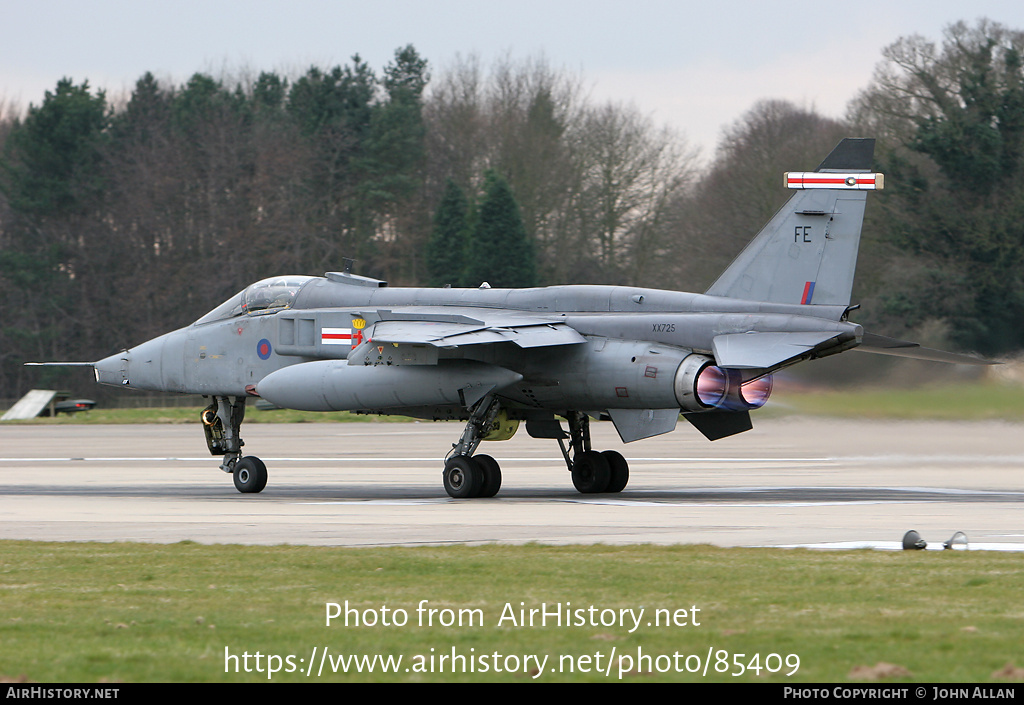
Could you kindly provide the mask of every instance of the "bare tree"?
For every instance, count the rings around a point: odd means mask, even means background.
[[[851,116],[857,123],[877,130],[886,139],[881,156],[891,181],[879,200],[887,218],[880,225],[892,254],[879,274],[874,303],[864,307],[893,335],[907,334],[905,329],[940,320],[948,323],[954,343],[989,354],[1020,348],[1024,343],[1024,187],[1024,33],[984,19],[972,25],[961,22],[946,27],[940,44],[917,35],[902,38],[886,48],[871,85],[851,104]]]
[[[694,289],[707,287],[757,231],[789,197],[781,185],[783,171],[813,170],[825,155],[847,134],[843,124],[787,102],[773,100],[757,102],[746,114],[725,130],[713,163],[692,191],[675,200],[669,216],[676,234],[669,257],[675,266],[674,276]]]
[[[941,46],[920,35],[903,37],[882,50],[883,60],[877,65],[871,84],[850,103],[849,119],[891,145],[911,144],[916,137],[918,128],[927,121],[951,117],[965,111],[973,113],[998,112],[1001,106],[991,103],[991,96],[1019,87],[1021,58],[1024,54],[1024,33],[982,18],[972,27],[960,21],[946,27]]]
[[[637,283],[643,280],[662,254],[665,234],[663,226],[665,207],[673,199],[683,193],[696,174],[697,150],[688,147],[684,139],[667,129],[657,129],[650,119],[640,114],[635,108],[609,103],[589,110],[580,128],[580,158],[584,174],[584,214],[600,267],[606,276],[621,283]]]
[[[470,57],[442,73],[427,102],[430,180],[435,186],[450,177],[469,193],[478,191],[484,169],[494,169],[507,179],[522,210],[524,224],[537,252],[539,273],[543,282],[626,282],[647,276],[663,247],[662,217],[667,203],[689,182],[695,170],[696,155],[678,135],[657,128],[634,108],[618,105],[593,105],[586,100],[578,76],[552,69],[543,58],[517,62],[502,58],[485,77],[478,60]]]

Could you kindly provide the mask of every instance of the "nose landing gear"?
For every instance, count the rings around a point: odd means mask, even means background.
[[[259,493],[266,487],[268,476],[266,465],[256,456],[241,457],[241,448],[244,444],[240,436],[240,426],[244,417],[246,401],[246,397],[234,397],[229,401],[228,396],[215,396],[212,404],[205,408],[201,414],[201,419],[208,447],[211,454],[224,456],[220,468],[225,472],[232,474],[235,487],[240,493]]]

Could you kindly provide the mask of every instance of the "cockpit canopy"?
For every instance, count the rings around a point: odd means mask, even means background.
[[[315,277],[300,275],[286,275],[273,277],[256,282],[232,297],[196,321],[196,325],[227,319],[243,315],[258,315],[262,313],[269,313],[291,307],[298,292],[305,283]]]

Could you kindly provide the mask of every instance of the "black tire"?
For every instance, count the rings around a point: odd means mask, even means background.
[[[446,492],[453,498],[467,498],[476,497],[483,484],[483,472],[480,466],[472,457],[460,455],[451,458],[446,462],[443,474],[443,483]]]
[[[628,463],[624,457],[619,453],[615,451],[605,451],[600,454],[608,461],[610,472],[610,480],[605,492],[612,493],[617,493],[622,491],[628,483],[629,477],[629,468]]]
[[[605,492],[610,483],[611,475],[608,460],[597,451],[585,451],[576,457],[573,462],[572,477],[573,484],[579,492],[587,494]]]
[[[481,488],[476,496],[483,498],[494,497],[500,489],[502,478],[500,467],[497,461],[492,457],[488,455],[475,455],[473,458],[481,468],[483,476],[483,480]]]
[[[268,474],[266,466],[257,456],[245,456],[235,464],[232,473],[234,485],[240,493],[259,493],[265,488],[268,481]]]

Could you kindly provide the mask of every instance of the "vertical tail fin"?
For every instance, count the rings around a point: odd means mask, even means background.
[[[882,174],[869,174],[874,149],[875,139],[843,139],[814,172],[786,173],[788,188],[800,189],[755,237],[706,292],[709,295],[788,304],[849,305],[864,214],[867,190],[882,189]]]

